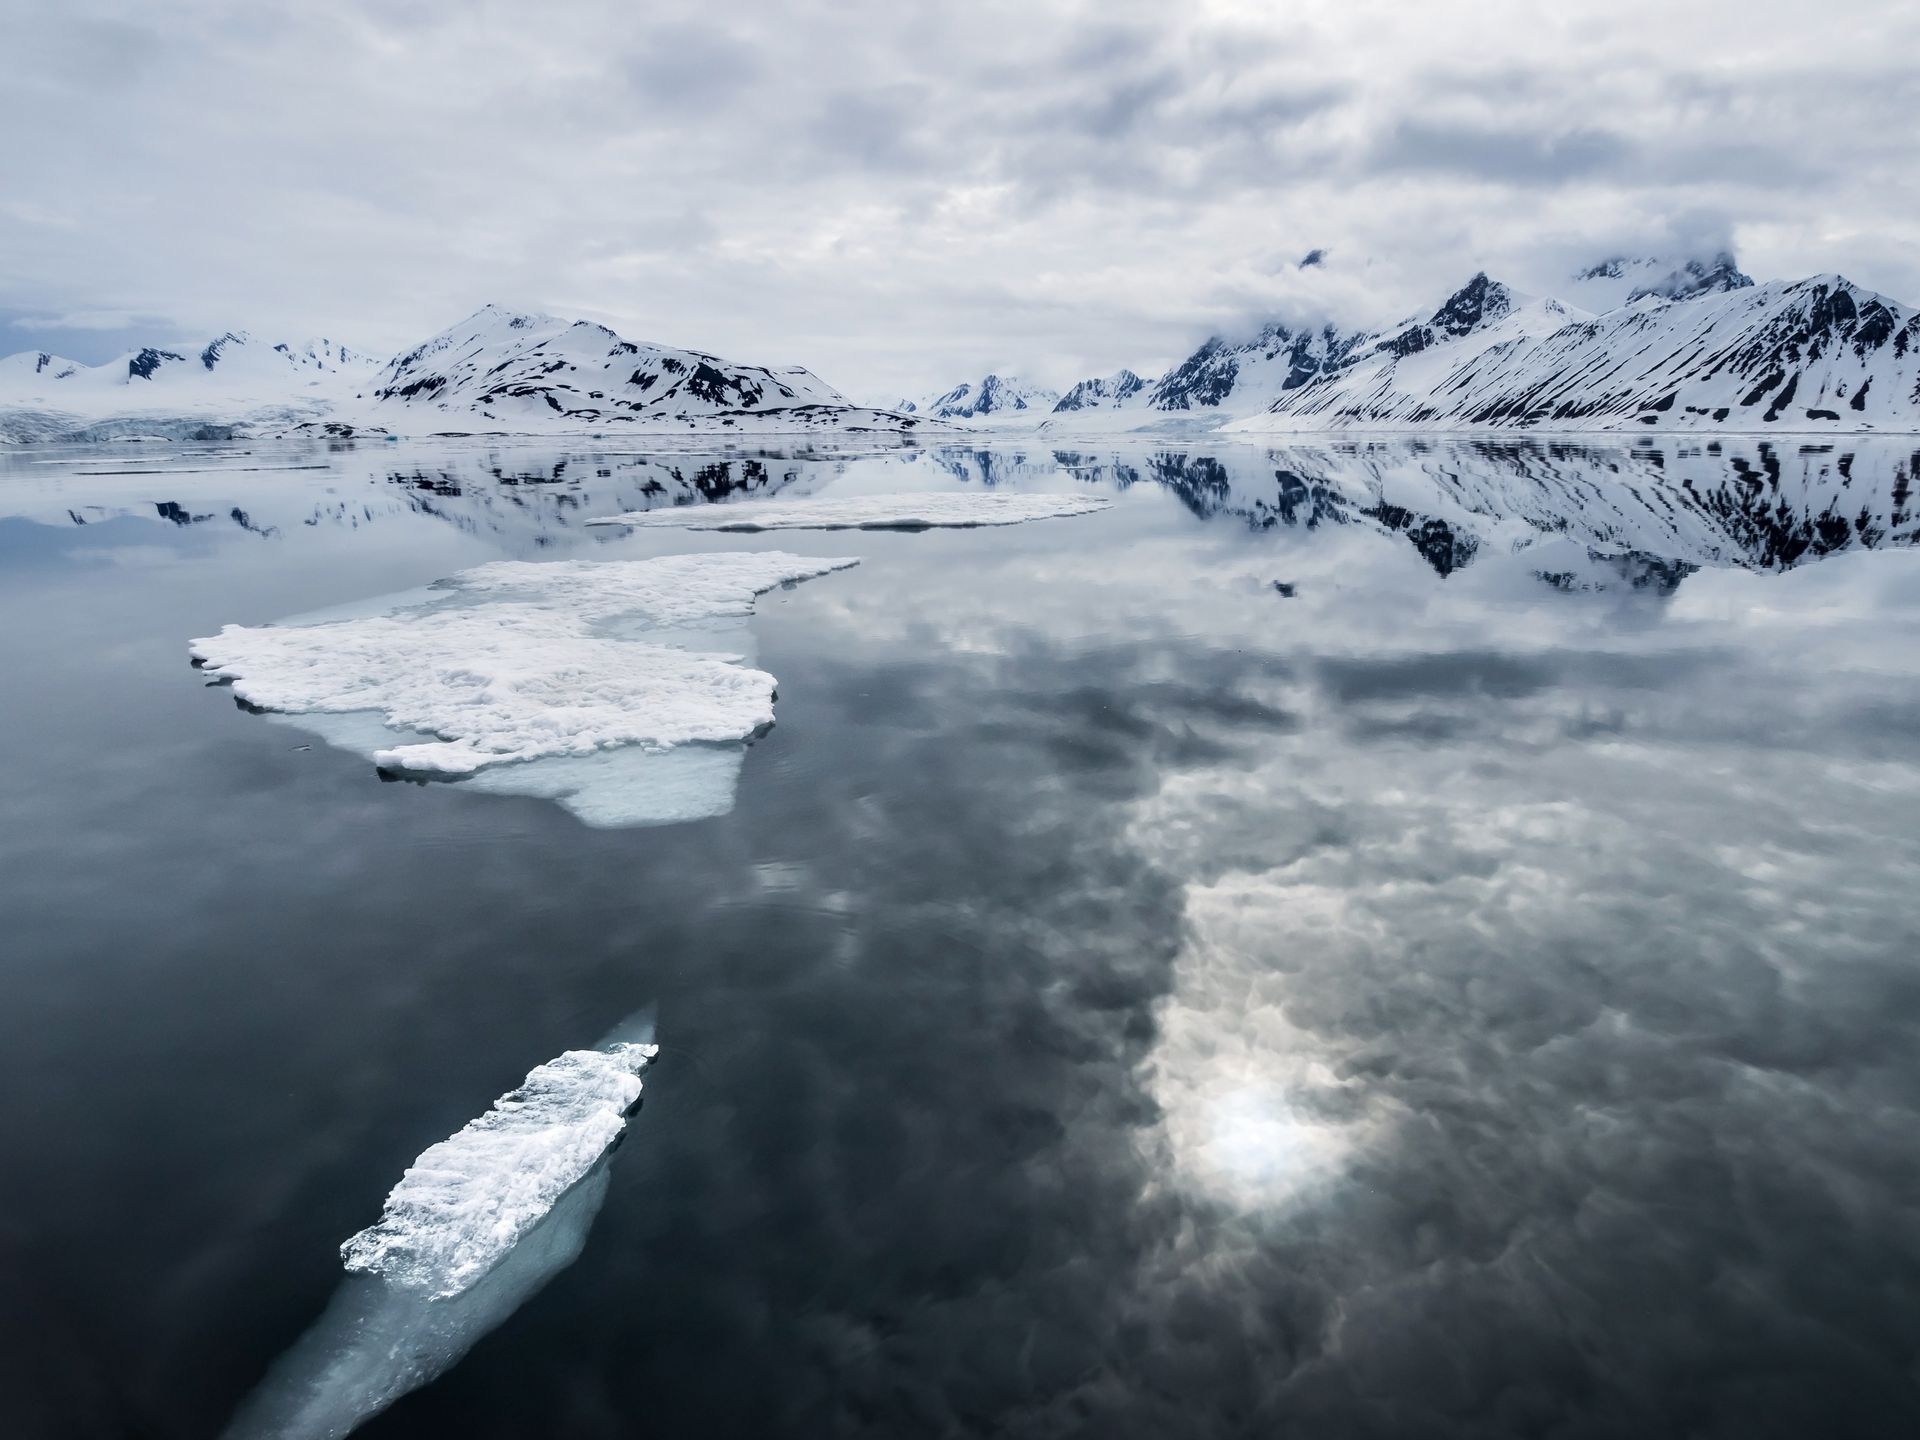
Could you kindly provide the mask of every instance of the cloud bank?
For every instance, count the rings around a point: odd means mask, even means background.
[[[1731,241],[1758,279],[1832,269],[1909,300],[1920,296],[1920,186],[1909,160],[1920,12],[1866,0],[1824,6],[1624,3],[1522,4],[1054,4],[713,6],[560,0],[534,19],[508,3],[354,3],[269,11],[232,0],[185,0],[166,9],[98,0],[59,7],[14,7],[0,123],[14,136],[0,193],[0,350],[43,345],[99,360],[133,337],[241,326],[395,349],[488,300],[587,315],[639,336],[814,369],[861,395],[911,394],[988,367],[1020,369],[1056,384],[1125,364],[1151,372],[1212,328],[1288,311],[1374,321],[1422,306],[1482,265],[1537,287],[1612,251]]]

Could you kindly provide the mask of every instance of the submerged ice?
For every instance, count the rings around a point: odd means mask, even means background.
[[[752,532],[779,529],[893,529],[960,528],[1009,525],[1035,520],[1083,515],[1109,508],[1111,499],[1092,495],[943,492],[868,495],[791,500],[773,499],[633,512],[589,520],[588,524]]]
[[[631,1017],[593,1049],[569,1051],[540,1066],[461,1131],[423,1152],[388,1196],[381,1219],[341,1246],[347,1275],[320,1318],[275,1365],[229,1426],[226,1440],[338,1440],[398,1399],[436,1379],[579,1255],[609,1188],[609,1157],[642,1093],[642,1073],[657,1055],[651,1008]]]
[[[386,771],[455,778],[513,762],[548,762],[483,788],[552,796],[596,823],[651,823],[723,812],[730,801],[738,751],[666,763],[677,747],[740,743],[772,723],[775,677],[744,663],[738,645],[712,652],[687,647],[733,640],[760,592],[851,566],[855,560],[771,552],[672,556],[632,561],[497,562],[463,571],[428,588],[306,623],[224,627],[220,634],[191,641],[190,654],[210,675],[231,681],[237,698],[263,710],[318,717],[312,727],[327,739],[366,752]],[[652,781],[666,782],[662,804],[652,804],[645,792]]]

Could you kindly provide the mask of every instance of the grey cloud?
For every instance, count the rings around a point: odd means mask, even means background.
[[[1623,136],[1607,130],[1580,128],[1542,135],[1529,127],[1409,120],[1399,122],[1373,146],[1367,160],[1380,169],[1461,174],[1479,179],[1527,184],[1564,182],[1621,166],[1633,155],[1633,148]]]
[[[1150,4],[916,7],[861,3],[746,11],[665,0],[638,19],[628,6],[572,0],[524,27],[504,5],[353,5],[267,14],[229,0],[189,0],[153,35],[150,9],[107,1],[30,11],[11,28],[25,62],[0,102],[0,125],[36,142],[11,154],[0,219],[0,307],[17,314],[118,310],[165,316],[171,329],[342,333],[370,348],[399,348],[489,298],[590,307],[631,333],[808,365],[855,393],[914,392],[1002,362],[1063,382],[1160,354],[1222,320],[1215,297],[1242,292],[1249,311],[1303,297],[1242,278],[1318,246],[1341,256],[1341,319],[1377,322],[1429,306],[1460,277],[1489,264],[1532,274],[1585,235],[1650,228],[1677,207],[1718,212],[1759,277],[1836,268],[1891,294],[1920,299],[1914,224],[1920,197],[1903,142],[1916,81],[1896,66],[1862,59],[1840,25],[1778,5],[1744,37],[1704,46],[1715,6],[1661,7],[1662,47],[1645,43],[1647,17],[1602,5],[1561,13],[1564,29],[1398,10],[1391,25],[1361,5],[1305,20],[1282,9],[1236,15]],[[1890,54],[1920,43],[1920,22],[1881,13],[1877,44]],[[711,221],[674,244],[671,216]]]
[[[743,35],[711,25],[685,21],[644,28],[641,47],[622,67],[639,102],[690,105],[689,120],[707,113],[707,105],[728,100],[746,86],[764,79],[768,57],[764,49]]]

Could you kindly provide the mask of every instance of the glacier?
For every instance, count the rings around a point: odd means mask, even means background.
[[[1106,497],[1079,495],[938,492],[815,498],[800,500],[751,500],[729,504],[692,505],[593,518],[587,525],[645,528],[668,527],[731,532],[754,532],[781,529],[874,529],[907,530],[1001,526],[1042,519],[1078,516],[1103,511],[1113,503]]]
[[[736,642],[760,592],[853,566],[854,558],[811,559],[776,551],[668,556],[634,561],[491,562],[416,590],[277,625],[229,626],[188,646],[193,662],[247,706],[292,717],[334,745],[369,755],[384,773],[421,778],[473,777],[482,790],[548,796],[595,825],[664,823],[726,812],[743,742],[773,724],[774,677],[747,664],[738,644],[716,652],[687,648]]]

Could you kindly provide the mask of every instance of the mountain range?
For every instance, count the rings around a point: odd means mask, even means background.
[[[1482,272],[1430,310],[1372,331],[1274,321],[1245,336],[1216,335],[1153,380],[1126,370],[1082,381],[1064,393],[995,372],[935,395],[886,407],[861,406],[805,368],[742,364],[699,351],[629,341],[600,324],[486,308],[383,363],[330,340],[272,344],[235,330],[196,345],[145,345],[99,367],[41,351],[0,358],[0,443],[135,435],[598,432],[612,430],[721,433],[880,432],[899,437],[979,429],[1075,434],[1227,432],[1246,436],[1350,430],[1664,430],[1920,432],[1920,313],[1833,274],[1757,285],[1724,253],[1701,258],[1612,257],[1569,276],[1566,297],[1526,294]]]
[[[593,322],[521,314],[490,305],[384,363],[327,340],[272,345],[232,331],[203,344],[146,346],[91,368],[42,351],[0,358],[0,442],[112,439],[117,437],[224,438],[236,435],[538,433],[625,430],[780,433],[819,431],[909,433],[928,423],[920,417],[858,405],[805,368],[743,365],[703,352],[633,342]]]
[[[919,400],[903,399],[893,407],[897,412],[942,421],[973,421],[995,423],[1034,421],[1057,408],[1062,399],[1060,393],[1020,379],[989,373],[976,382],[964,382],[941,394]]]

